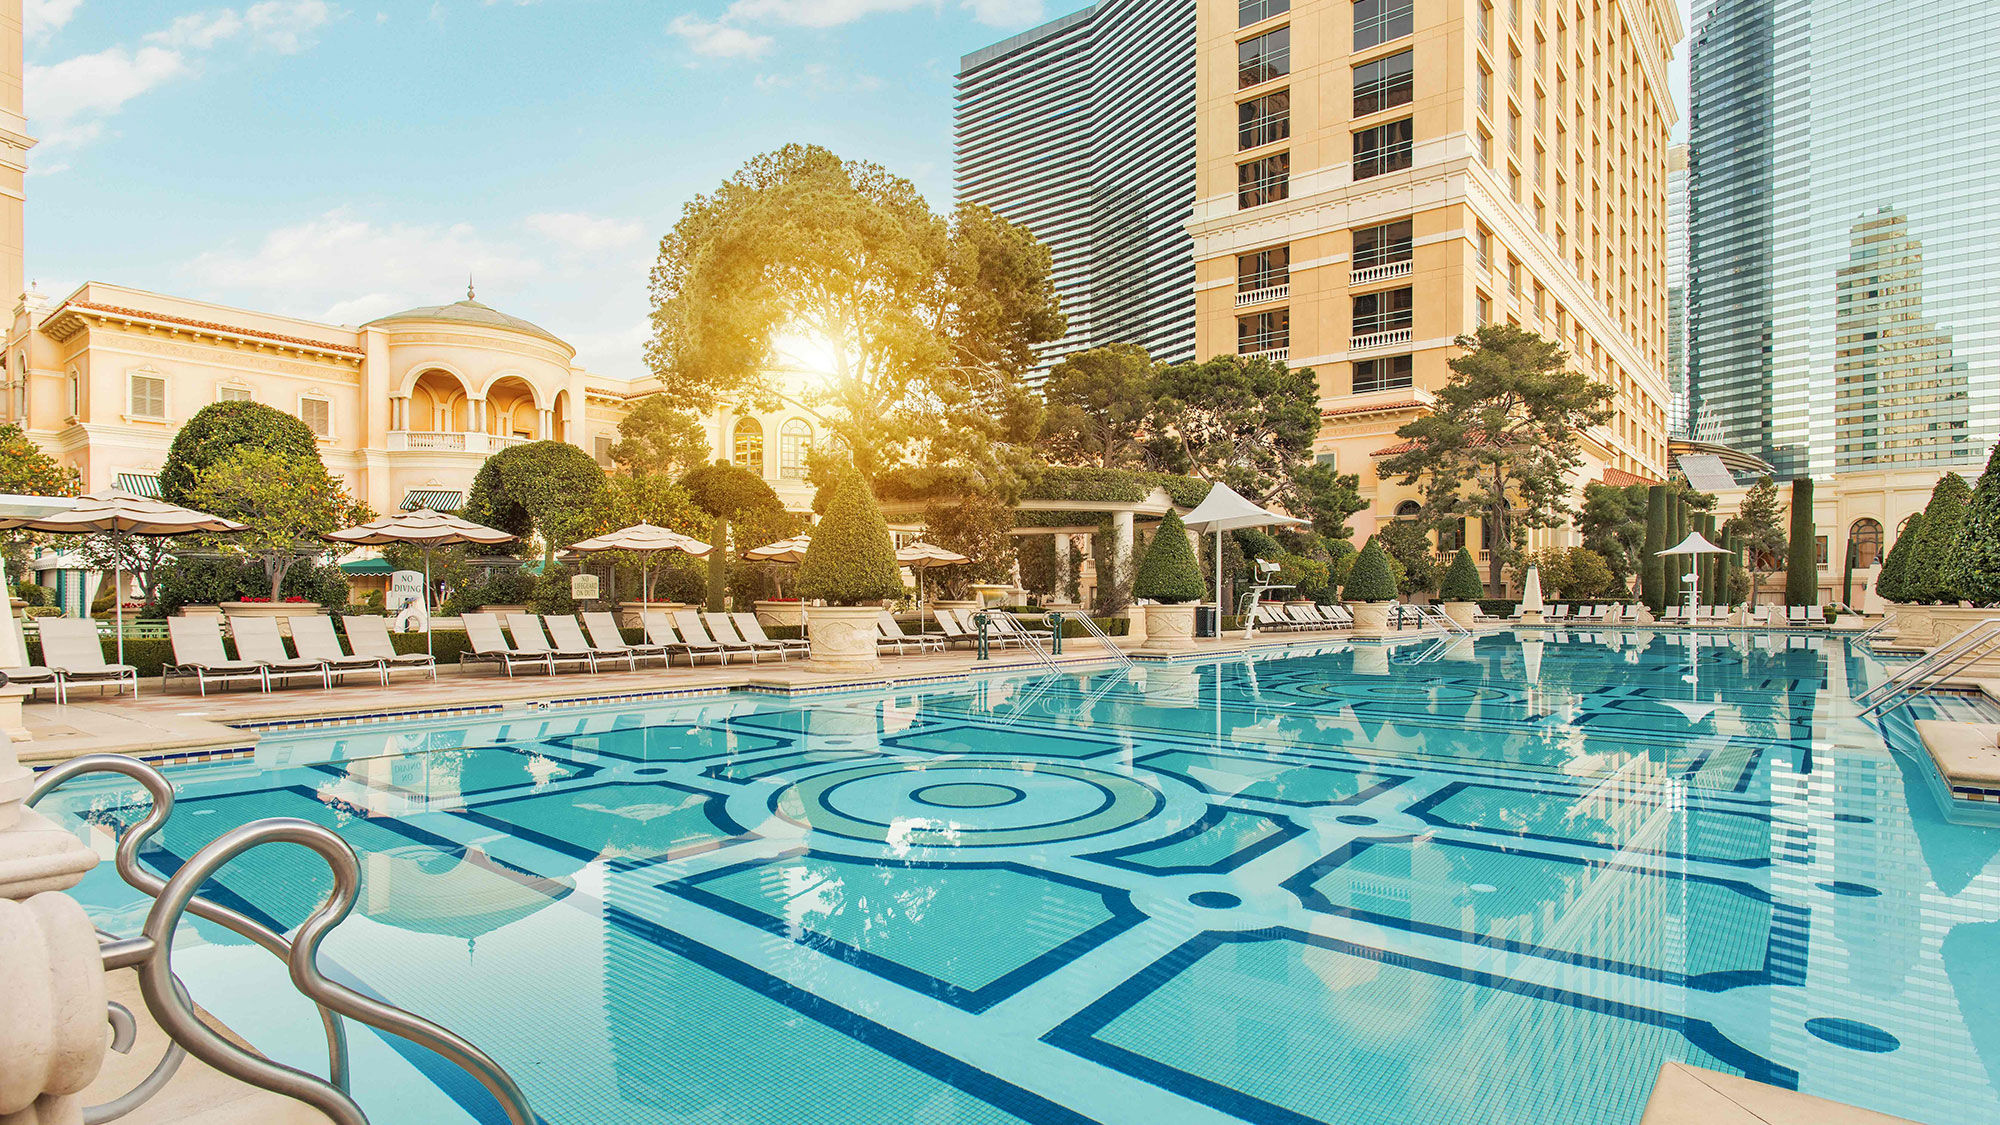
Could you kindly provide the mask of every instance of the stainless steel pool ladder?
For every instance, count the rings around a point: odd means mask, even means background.
[[[1128,668],[1134,665],[1131,657],[1114,643],[1110,637],[1102,630],[1088,614],[1080,613],[1072,617],[1065,616],[1061,619],[1065,622],[1072,620],[1080,622],[1087,634],[1095,639],[1102,648],[1112,657]]]
[[[1472,636],[1472,631],[1458,623],[1439,607],[1433,604],[1417,605],[1420,620],[1440,625],[1448,631],[1459,636],[1468,637]]]
[[[131,1112],[164,1087],[187,1053],[231,1077],[313,1106],[338,1125],[367,1125],[367,1117],[350,1095],[347,1044],[342,1015],[429,1049],[465,1071],[494,1097],[512,1125],[535,1125],[536,1119],[522,1091],[502,1067],[470,1042],[420,1017],[346,988],[323,975],[316,962],[324,938],[351,913],[359,886],[359,861],[352,847],[327,827],[297,818],[270,818],[235,827],[199,850],[165,881],[140,866],[139,851],[172,815],[173,784],[153,766],[121,755],[99,754],[76,758],[47,770],[38,780],[24,803],[31,807],[59,785],[84,774],[116,773],[139,783],[151,797],[151,810],[118,839],[114,868],[127,884],[154,900],[139,937],[103,936],[101,949],[105,970],[136,969],[147,1010],[170,1039],[169,1049],[149,1076],[117,1100],[84,1110],[86,1125],[109,1122]],[[172,970],[173,938],[181,919],[190,912],[235,932],[284,960],[294,986],[317,1005],[328,1041],[327,1080],[243,1049],[207,1026]],[[311,849],[328,864],[334,887],[289,940],[244,915],[196,894],[229,861],[264,843],[291,843]],[[108,1014],[115,1048],[129,1050],[135,1024],[129,1011],[113,1003]]]
[[[1862,632],[1852,635],[1847,638],[1851,643],[1864,643],[1879,635],[1897,620],[1897,615],[1893,612],[1887,614],[1882,620]]]
[[[1885,715],[1903,705],[1916,695],[1931,691],[1965,668],[1970,666],[2000,647],[2000,616],[1978,622],[1882,682],[1855,697],[1855,702],[1863,705],[1857,716],[1864,718],[1878,711]]]

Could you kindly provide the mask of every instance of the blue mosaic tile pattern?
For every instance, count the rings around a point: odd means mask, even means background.
[[[227,828],[267,815],[301,816],[334,828],[362,855],[363,893],[322,957],[339,978],[460,1030],[513,1070],[548,1125],[673,1122],[1171,1123],[1636,1125],[1660,1063],[1681,1060],[1930,1123],[2000,1120],[2000,833],[1941,785],[1900,713],[1879,730],[1855,719],[1851,697],[1887,674],[1883,660],[1834,638],[1545,631],[1482,636],[1426,659],[1427,646],[1310,642],[1240,656],[903,682],[794,697],[746,691],[688,699],[618,698],[324,727],[268,727],[255,750],[175,765],[178,810],[145,860],[164,874]],[[260,950],[199,921],[186,927],[174,966],[199,1000],[277,1059],[319,1068],[311,1015],[274,1002],[282,973]],[[498,1120],[483,1094],[425,1054],[356,1032],[356,1095],[378,1123]],[[331,882],[299,848],[268,848],[231,862],[209,893],[251,915],[295,926]],[[134,788],[108,782],[68,788],[43,805],[101,848],[143,812]],[[133,933],[145,906],[102,867],[79,889],[101,926]]]

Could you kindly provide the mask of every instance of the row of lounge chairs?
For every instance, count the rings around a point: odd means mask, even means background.
[[[1545,612],[1544,620],[1552,622],[1557,621],[1582,622],[1603,624],[1638,623],[1640,619],[1640,606],[1636,604],[1609,603],[1605,604],[1572,606],[1565,604],[1551,605]],[[1508,619],[1518,621],[1523,615],[1522,607],[1516,606]]]
[[[237,653],[232,659],[224,647],[220,618],[204,615],[168,619],[167,626],[174,657],[162,670],[162,689],[175,677],[194,679],[202,696],[210,684],[250,683],[265,691],[300,679],[321,687],[332,687],[336,677],[359,673],[369,674],[386,687],[391,670],[423,671],[435,679],[435,663],[428,654],[404,654],[396,652],[384,618],[376,616],[344,616],[345,648],[330,616],[297,614],[287,619],[294,651],[288,652],[276,617],[230,616],[229,625]]]
[[[1767,627],[1825,627],[1828,623],[1823,608],[1818,605],[1806,606],[1758,606],[1750,609],[1747,621],[1749,625]],[[1667,623],[1690,624],[1721,624],[1727,621],[1732,612],[1731,606],[1705,606],[1691,607],[1680,605],[1668,607],[1661,620]]]
[[[46,687],[54,691],[58,702],[67,702],[69,688],[76,685],[111,686],[121,692],[128,683],[137,697],[137,671],[134,666],[106,661],[96,623],[87,619],[42,618],[38,626],[42,650],[41,665],[2,669],[10,683],[36,690]]]
[[[1260,603],[1255,608],[1255,624],[1257,628],[1278,631],[1305,631],[1353,628],[1353,617],[1343,605],[1271,604]]]
[[[511,676],[517,667],[553,673],[568,666],[597,672],[607,665],[621,664],[635,671],[643,660],[657,660],[664,667],[677,655],[692,665],[707,657],[720,665],[740,655],[756,662],[767,656],[810,655],[807,640],[769,638],[753,613],[700,613],[687,609],[670,615],[661,610],[642,613],[645,641],[626,642],[612,614],[603,612],[569,615],[506,614],[500,615],[473,612],[462,616],[470,647],[460,658],[460,664],[492,663]]]

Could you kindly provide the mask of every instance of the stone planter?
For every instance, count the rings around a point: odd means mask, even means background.
[[[1478,603],[1473,601],[1449,601],[1441,603],[1443,610],[1453,622],[1468,630],[1473,629],[1478,609]]]
[[[1967,629],[1981,622],[2000,616],[2000,610],[1974,608],[1955,605],[1908,606],[1896,605],[1891,608],[1897,615],[1897,643],[1930,649],[1945,644]],[[1953,675],[1958,679],[1974,679],[2000,676],[2000,654],[1991,654]]]
[[[1194,649],[1195,603],[1169,605],[1162,604],[1145,607],[1146,635],[1143,650],[1149,652],[1182,652]]]
[[[1127,640],[1134,643],[1144,642],[1148,637],[1148,610],[1154,607],[1134,603],[1128,606],[1125,611],[1128,622]]]
[[[801,601],[759,600],[754,603],[755,616],[760,624],[766,627],[799,627],[805,624],[806,607]]]
[[[183,617],[206,616],[220,616],[223,612],[221,605],[196,605],[190,604],[182,606],[177,612],[176,616]]]
[[[511,613],[528,613],[528,606],[524,604],[492,604],[479,606],[477,612],[499,615],[503,615]]]
[[[812,650],[810,665],[823,671],[869,673],[879,670],[877,617],[881,611],[880,605],[844,606],[815,606],[805,607],[804,617]]]
[[[279,619],[280,633],[289,635],[289,627],[285,619],[291,616],[308,616],[324,614],[324,608],[317,602],[223,602],[218,608],[224,616],[267,617]]]
[[[1349,602],[1345,603],[1355,623],[1350,635],[1361,638],[1379,638],[1389,636],[1388,613],[1395,602],[1390,600],[1375,602]]]
[[[623,601],[618,604],[617,611],[619,624],[623,628],[643,628],[642,612],[663,612],[670,615],[675,611],[689,608],[688,603],[666,602]]]

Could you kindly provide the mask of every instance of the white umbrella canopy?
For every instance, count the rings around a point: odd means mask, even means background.
[[[68,510],[32,516],[0,517],[0,530],[27,530],[57,534],[108,534],[114,539],[114,603],[117,628],[118,664],[123,662],[122,571],[122,539],[127,535],[164,536],[198,533],[231,533],[246,529],[242,523],[115,488],[109,488],[81,496]]]
[[[924,611],[923,571],[930,568],[964,564],[971,561],[968,557],[924,541],[918,541],[896,551],[896,558],[898,563],[916,570],[919,583],[919,603],[920,620]]]
[[[679,551],[694,557],[705,557],[714,549],[711,545],[670,529],[643,522],[632,526],[580,541],[570,546],[569,550],[584,553],[627,551],[638,553],[649,559],[656,552]],[[642,563],[642,601],[650,604],[650,566]]]
[[[1182,520],[1190,530],[1216,534],[1215,565],[1215,593],[1218,605],[1217,613],[1222,613],[1222,547],[1221,534],[1226,531],[1253,527],[1306,525],[1310,521],[1270,511],[1247,500],[1225,483],[1216,481],[1202,502]]]
[[[325,538],[334,542],[355,545],[409,544],[424,549],[425,581],[424,600],[427,652],[433,652],[432,617],[429,601],[431,551],[440,546],[495,545],[518,538],[512,534],[472,522],[448,513],[426,508],[418,508],[384,516],[360,525],[328,533]]]
[[[1671,548],[1656,552],[1657,556],[1692,556],[1704,554],[1729,554],[1727,549],[1716,545],[1706,539],[1698,530],[1690,533],[1682,542]],[[1700,605],[1697,571],[1689,573],[1688,603],[1691,610]]]
[[[811,536],[799,535],[743,552],[742,557],[749,561],[788,564],[801,564],[811,543]]]

